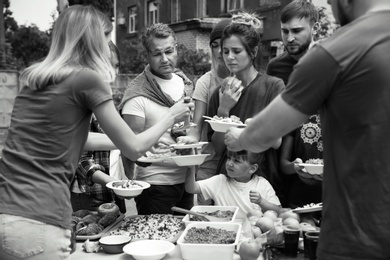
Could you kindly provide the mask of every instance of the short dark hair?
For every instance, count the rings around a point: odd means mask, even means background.
[[[147,28],[144,32],[141,37],[142,45],[145,51],[149,52],[149,44],[152,38],[156,38],[165,39],[169,37],[170,36],[172,36],[176,43],[176,36],[174,32],[168,25],[160,23],[156,23]]]
[[[298,18],[300,19],[305,18],[309,20],[310,24],[312,24],[312,25],[317,22],[319,18],[317,9],[316,8],[312,3],[306,0],[294,0],[283,8],[281,12],[281,23],[285,23],[289,21],[294,18]]]

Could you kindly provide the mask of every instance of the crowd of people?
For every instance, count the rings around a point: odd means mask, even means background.
[[[342,27],[329,38],[319,43],[313,43],[313,37],[319,28],[317,8],[308,0],[294,0],[281,10],[281,33],[285,52],[269,61],[265,72],[260,70],[258,60],[261,37],[259,30],[261,23],[254,14],[239,12],[217,23],[210,34],[211,70],[194,83],[177,67],[177,41],[175,33],[168,25],[159,23],[150,26],[142,34],[142,45],[147,57],[147,66],[128,86],[120,103],[115,105],[110,84],[115,78],[120,61],[119,52],[110,40],[113,28],[107,17],[93,7],[76,5],[64,9],[55,23],[50,50],[46,58],[24,70],[19,77],[24,87],[16,98],[9,131],[0,163],[0,238],[0,259],[69,259],[71,214],[78,209],[94,210],[103,203],[115,201],[123,213],[126,209],[124,201],[105,188],[105,184],[116,179],[110,174],[109,159],[110,149],[120,149],[124,165],[131,166],[130,177],[150,183],[150,187],[134,198],[138,214],[171,214],[174,206],[189,209],[196,203],[239,207],[239,217],[244,218],[252,209],[280,211],[323,201],[323,213],[303,217],[321,217],[321,237],[317,254],[319,259],[390,259],[388,240],[390,233],[390,164],[388,160],[390,144],[385,140],[390,133],[390,88],[390,60],[386,55],[390,50],[390,31],[379,25],[390,21],[390,3],[386,0],[329,0],[335,17]],[[183,167],[167,162],[143,164],[136,161],[147,151],[155,152],[176,143],[194,143],[208,141],[201,151],[212,155],[198,167]],[[247,128],[230,128],[227,133],[214,132],[203,120],[204,115],[224,117],[236,116],[247,124]],[[297,164],[311,159],[324,159],[324,176],[314,178]],[[175,123],[188,122],[190,117],[196,127],[189,127],[179,133],[172,130]],[[189,96],[194,102],[186,102]]]

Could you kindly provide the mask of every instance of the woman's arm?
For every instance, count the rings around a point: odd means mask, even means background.
[[[117,149],[116,147],[109,137],[105,134],[101,133],[89,132],[89,134],[85,145],[84,148],[85,151],[93,151],[112,150]]]
[[[117,111],[112,101],[107,101],[96,107],[93,112],[95,113],[98,121],[106,134],[113,142],[118,149],[128,158],[135,161],[140,157],[157,142],[160,137],[164,134],[167,129],[173,125],[175,121],[184,120],[189,114],[189,108],[194,106],[192,103],[185,103],[182,101],[177,103],[169,109],[167,113],[162,116],[160,121],[150,128],[137,135],[132,130],[121,117]]]

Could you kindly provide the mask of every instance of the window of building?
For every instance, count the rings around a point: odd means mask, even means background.
[[[171,0],[171,23],[175,23],[180,21],[180,1],[178,0]]]
[[[156,1],[150,1],[152,2],[148,2],[148,14],[147,12],[148,26],[149,26],[153,24],[158,23],[158,2]]]
[[[237,10],[243,8],[243,0],[225,0],[225,4],[226,12]]]
[[[206,17],[208,16],[207,1],[208,0],[197,0],[197,16],[200,17]]]
[[[129,20],[128,33],[131,33],[136,32],[136,28],[137,14],[136,12],[137,10],[136,6],[133,6],[128,8]]]

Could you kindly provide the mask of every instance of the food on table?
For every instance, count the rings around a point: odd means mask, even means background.
[[[113,212],[114,213],[109,213],[105,215],[98,220],[98,224],[102,226],[104,227],[102,228],[105,228],[115,221],[117,219],[118,215],[117,213]]]
[[[316,158],[318,159],[312,159],[306,160],[306,162],[304,163],[309,164],[313,164],[324,165],[323,160],[324,159],[320,159]]]
[[[76,236],[91,236],[96,235],[102,232],[106,227],[115,222],[119,215],[120,215],[119,208],[116,204],[112,203],[104,203],[98,208],[98,212],[87,211],[85,210],[81,210],[73,212],[72,217],[72,224],[76,225],[75,232]],[[82,218],[77,216],[83,216],[86,212],[90,213]],[[110,205],[113,204],[114,206]]]
[[[90,241],[89,240],[88,238],[83,244],[82,247],[85,252],[90,253],[96,252],[96,253],[100,251],[101,249],[101,247],[99,241],[94,242]]]
[[[239,250],[238,252],[241,260],[257,260],[259,257],[261,253],[262,249],[262,243],[259,242],[255,239],[251,238],[250,240],[244,241],[240,244]]]
[[[224,211],[222,210],[217,210],[213,212],[198,212],[200,213],[211,216],[217,217],[228,221],[232,220],[234,213],[233,211],[229,210]],[[207,218],[199,216],[190,215],[189,219],[191,220],[189,221],[209,221]]]
[[[79,210],[75,212],[74,211],[72,215],[79,218],[82,218],[93,213],[92,211],[82,209],[80,210]]]
[[[117,217],[120,213],[119,207],[114,203],[102,203],[98,208],[98,214],[101,218],[102,217],[110,213],[115,213]]]
[[[100,218],[98,214],[91,214],[89,215],[88,215],[81,219],[82,222],[88,225],[88,224],[97,223]]]
[[[184,238],[183,243],[199,244],[233,244],[235,241],[237,233],[234,231],[228,231],[223,229],[210,227],[203,228],[191,227],[187,232]]]
[[[102,232],[104,228],[103,226],[97,223],[91,223],[86,226],[87,227],[82,228],[77,231],[76,232],[77,235],[81,235],[90,236],[98,234]]]
[[[110,232],[110,235],[127,235],[133,239],[146,239],[169,240],[174,238],[184,229],[184,225],[181,219],[177,218],[172,215],[166,214],[153,214],[149,215],[129,216],[123,219],[121,225],[117,229]]]
[[[243,124],[243,123],[240,119],[240,118],[234,115],[232,115],[229,117],[220,117],[216,115],[212,118],[215,120],[219,120],[217,121],[228,123],[232,123]]]
[[[113,183],[112,186],[116,188],[131,189],[135,189],[142,188],[143,186],[135,181],[118,181]]]

